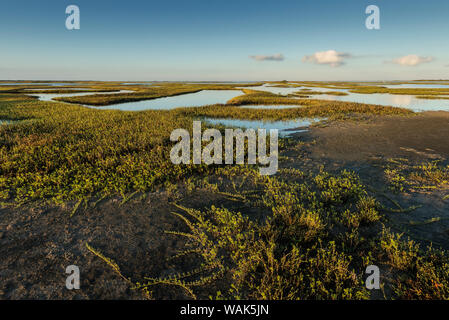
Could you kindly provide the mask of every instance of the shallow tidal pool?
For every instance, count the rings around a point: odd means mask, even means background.
[[[228,127],[233,127],[245,129],[251,128],[256,130],[259,129],[266,129],[268,134],[270,129],[278,129],[280,137],[286,137],[294,133],[303,132],[307,131],[306,127],[309,127],[312,123],[317,122],[324,119],[306,119],[304,118],[292,120],[278,121],[249,120],[232,119],[203,118],[203,120],[207,123],[214,125],[222,125]]]

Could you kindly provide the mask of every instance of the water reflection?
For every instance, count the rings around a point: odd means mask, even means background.
[[[233,98],[243,94],[240,90],[203,90],[203,91],[175,96],[159,98],[155,99],[115,104],[102,107],[102,109],[115,109],[129,111],[138,111],[151,109],[158,110],[166,110],[181,107],[190,107],[217,104],[223,104]]]
[[[249,128],[256,129],[264,129],[268,130],[273,129],[279,129],[279,137],[285,137],[298,132],[304,132],[308,130],[303,127],[308,127],[314,122],[322,120],[323,119],[300,119],[281,121],[272,121],[252,120],[230,119],[204,118],[204,121],[213,125],[222,125],[228,127],[233,127],[245,129]]]

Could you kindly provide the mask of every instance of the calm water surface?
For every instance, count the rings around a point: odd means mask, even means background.
[[[264,129],[268,130],[273,129],[279,129],[279,137],[285,137],[294,133],[307,131],[306,129],[302,129],[304,127],[308,127],[314,122],[322,120],[323,119],[301,119],[282,121],[273,121],[251,120],[229,119],[205,118],[204,121],[213,125],[221,125],[229,127],[235,127],[244,129],[251,128],[256,130],[259,129]],[[298,128],[302,128],[300,129],[294,130]]]

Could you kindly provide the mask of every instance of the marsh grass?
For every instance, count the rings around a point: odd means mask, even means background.
[[[381,249],[388,264],[396,270],[394,279],[391,280],[392,284],[392,288],[396,297],[400,299],[430,299],[445,300],[449,299],[449,260],[446,252],[429,247],[425,250],[420,250],[420,246],[411,239],[403,240],[401,234],[393,234],[388,230],[384,229],[381,238]]]
[[[292,110],[266,110],[267,113],[272,112],[278,112],[283,113],[294,112],[305,113],[309,116],[329,116],[340,114],[349,114],[353,113],[366,114],[391,115],[396,114],[412,114],[412,111],[402,108],[390,107],[375,105],[348,102],[311,99],[297,99],[271,93],[252,90],[247,90],[245,95],[236,97],[228,101],[227,105],[231,106],[252,105],[299,105],[304,108]]]
[[[215,117],[249,119],[274,120],[319,117],[326,117],[343,119],[355,114],[413,114],[408,110],[370,105],[312,100],[300,100],[306,106],[289,110],[255,110],[240,108],[236,106],[249,101],[256,104],[282,102],[293,104],[299,100],[279,97],[271,93],[250,92],[230,101],[230,105],[219,105],[191,108],[180,108],[168,111],[151,110],[139,112],[126,112],[115,110],[96,110],[71,104],[60,104],[56,102],[43,102],[22,94],[0,94],[0,119],[21,121],[0,128],[0,196],[5,201],[23,203],[27,201],[44,199],[59,202],[78,199],[84,197],[110,195],[138,191],[147,191],[166,180],[175,180],[189,175],[207,172],[207,166],[193,166],[181,167],[172,165],[168,157],[171,146],[169,139],[170,132],[177,128],[191,129],[192,120],[201,117]],[[185,86],[192,90],[190,85],[168,84],[165,91],[177,90]],[[134,98],[141,99],[137,91]]]

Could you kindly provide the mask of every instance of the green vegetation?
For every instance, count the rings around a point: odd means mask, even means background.
[[[394,191],[401,192],[418,192],[430,190],[445,190],[449,189],[449,166],[444,166],[439,164],[440,161],[436,161],[415,165],[417,164],[412,164],[406,159],[389,159],[385,171],[386,176],[391,185],[391,187]]]
[[[252,90],[245,90],[245,95],[239,96],[229,100],[227,105],[223,106],[211,106],[183,109],[185,110],[177,110],[185,115],[225,118],[268,120],[280,120],[300,118],[327,117],[334,119],[343,119],[353,117],[359,115],[410,115],[414,113],[409,110],[398,108],[347,102],[320,100],[300,99],[291,98],[271,93]],[[234,107],[242,105],[298,105],[298,108],[278,109],[249,109]]]

